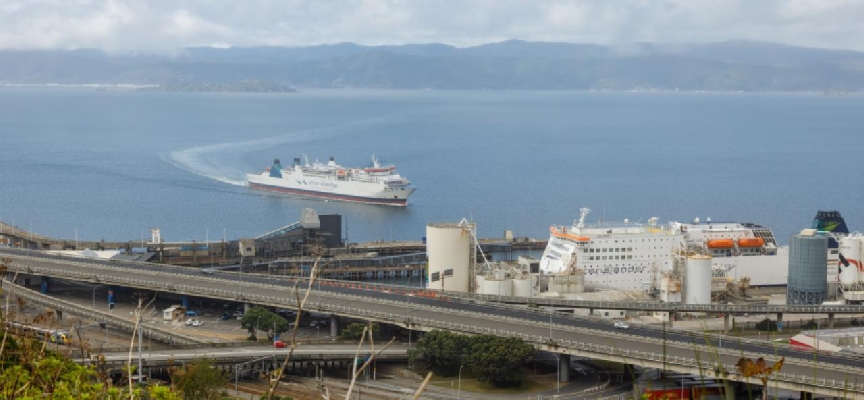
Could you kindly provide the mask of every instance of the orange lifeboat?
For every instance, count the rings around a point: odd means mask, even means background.
[[[742,238],[738,240],[738,247],[745,247],[749,248],[754,247],[762,247],[765,243],[764,239],[759,237],[755,238]]]
[[[556,237],[568,239],[578,242],[586,242],[590,241],[590,237],[586,237],[580,236],[560,231],[554,227],[550,227],[550,231],[552,235]]]
[[[713,249],[728,249],[734,247],[734,239],[715,239],[707,241],[707,247]]]

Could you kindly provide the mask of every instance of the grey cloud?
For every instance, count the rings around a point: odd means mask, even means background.
[[[669,43],[722,41],[732,39],[746,39],[825,48],[864,50],[860,37],[864,37],[864,2],[841,0],[616,0],[594,1],[564,0],[413,0],[253,0],[241,2],[215,2],[204,0],[164,1],[103,0],[85,1],[35,0],[0,4],[0,48],[97,48],[118,52],[171,52],[188,46],[298,46],[344,42],[372,45],[441,42],[458,46],[467,46],[513,38],[534,41],[588,42],[602,44],[622,44],[645,41]]]

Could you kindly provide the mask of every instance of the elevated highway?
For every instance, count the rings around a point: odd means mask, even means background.
[[[283,361],[288,353],[288,349],[277,349],[272,346],[254,346],[248,347],[209,349],[204,348],[194,349],[184,349],[162,350],[141,353],[144,366],[150,368],[161,368],[179,365],[202,359],[208,359],[213,360],[215,364],[233,364],[269,358],[279,362]],[[353,361],[358,355],[362,358],[379,350],[384,346],[379,346],[374,350],[368,346],[363,346],[358,350],[357,345],[344,344],[310,345],[300,344],[294,351],[291,358],[292,362]],[[382,351],[377,358],[381,360],[407,360],[407,345],[394,344]],[[129,362],[129,351],[103,353],[105,366],[121,366]],[[86,362],[92,361],[79,358],[75,361]],[[137,351],[133,356],[133,363],[137,358]]]
[[[610,323],[571,315],[484,302],[462,297],[401,287],[373,286],[342,282],[323,282],[315,287],[306,308],[332,314],[406,326],[416,330],[444,329],[460,333],[518,337],[540,349],[562,354],[592,358],[734,380],[746,380],[735,373],[734,365],[740,357],[765,358],[770,361],[786,357],[782,372],[771,377],[770,385],[781,389],[810,392],[839,397],[864,399],[864,359],[802,352],[769,343],[694,333],[673,332],[651,327],[634,327],[626,331],[615,330]],[[9,271],[74,280],[92,282],[287,308],[296,307],[294,288],[303,289],[306,282],[231,274],[202,274],[200,270],[147,264],[97,262],[53,256],[7,252],[1,256],[10,258]]]

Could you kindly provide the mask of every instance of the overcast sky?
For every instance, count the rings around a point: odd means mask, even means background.
[[[643,41],[667,43],[723,41],[733,39],[769,41],[795,45],[864,51],[864,1],[855,0],[525,0],[186,0],[0,0],[0,48],[98,48],[114,52],[164,53],[191,46],[299,46],[348,42],[372,45],[440,42],[462,47],[510,39],[607,44],[623,44]]]

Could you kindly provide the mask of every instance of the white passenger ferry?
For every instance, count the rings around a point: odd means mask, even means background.
[[[371,167],[361,168],[346,168],[335,163],[333,156],[326,165],[318,162],[310,164],[307,158],[302,165],[299,158],[295,158],[292,168],[283,168],[279,159],[274,160],[274,164],[258,174],[247,174],[249,186],[254,189],[318,198],[373,204],[397,206],[406,206],[408,198],[415,190],[407,179],[401,176],[393,165],[381,166],[373,155]]]

